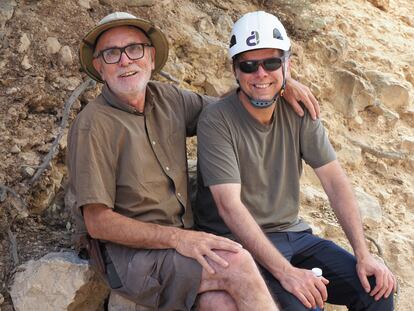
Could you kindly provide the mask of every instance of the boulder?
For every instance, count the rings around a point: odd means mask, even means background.
[[[32,260],[19,267],[11,288],[10,294],[16,311],[97,311],[103,310],[103,303],[109,291],[105,284],[96,274],[89,265],[88,261],[80,259],[74,252],[67,252],[55,253],[57,252],[48,254],[36,261]]]

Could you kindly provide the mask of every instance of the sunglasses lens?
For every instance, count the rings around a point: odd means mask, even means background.
[[[258,70],[259,62],[257,61],[242,61],[244,62],[240,62],[239,65],[240,70],[245,73],[252,73]]]
[[[259,67],[259,65],[262,65],[265,70],[268,71],[273,71],[277,70],[281,67],[282,63],[282,59],[280,58],[274,57],[276,58],[270,58],[262,60],[243,61],[239,63],[239,69],[244,73],[253,73],[257,71]]]
[[[270,71],[274,71],[280,68],[282,63],[282,60],[279,58],[268,58],[270,59],[265,59],[263,62],[263,66],[265,70]]]

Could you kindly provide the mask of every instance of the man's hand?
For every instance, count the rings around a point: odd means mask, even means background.
[[[204,232],[200,232],[188,230],[179,230],[176,237],[177,241],[175,249],[182,255],[184,256],[193,258],[199,262],[204,269],[211,274],[215,273],[214,269],[210,266],[205,258],[205,256],[211,259],[211,260],[224,267],[228,267],[228,262],[214,252],[214,250],[223,250],[231,252],[238,252],[242,247],[241,245],[229,239]]]
[[[299,299],[306,308],[315,308],[318,306],[323,309],[324,302],[327,298],[327,292],[326,285],[330,282],[323,277],[316,277],[311,270],[296,268],[292,266],[292,270],[283,274],[283,277],[279,278],[279,280],[284,289],[288,291]]]
[[[388,298],[391,293],[396,291],[397,287],[397,282],[395,277],[389,269],[382,263],[377,260],[370,254],[362,259],[357,259],[357,272],[362,285],[366,292],[373,296],[376,301],[383,297]],[[371,292],[371,287],[367,277],[373,275],[375,276],[376,284],[375,288]]]
[[[286,78],[286,87],[283,96],[289,103],[298,115],[303,116],[304,112],[299,103],[297,102],[301,101],[305,106],[309,112],[313,120],[319,118],[320,113],[320,109],[319,104],[317,100],[312,93],[308,87],[302,84],[290,77]]]

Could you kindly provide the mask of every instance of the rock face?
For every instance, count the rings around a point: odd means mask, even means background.
[[[79,259],[77,255],[72,252],[66,252],[62,253],[50,253],[36,261],[32,260],[21,266],[15,276],[15,279],[10,292],[13,302],[16,311],[94,311],[103,310],[103,301],[108,293],[108,289],[91,268],[87,261]]]

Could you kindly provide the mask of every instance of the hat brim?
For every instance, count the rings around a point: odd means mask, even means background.
[[[168,58],[168,52],[169,48],[167,39],[160,29],[159,29],[147,21],[139,18],[131,18],[129,19],[124,19],[112,21],[104,24],[98,25],[85,36],[80,45],[79,54],[80,62],[83,69],[91,78],[99,82],[104,82],[99,74],[95,69],[93,65],[93,53],[97,38],[105,31],[115,27],[124,26],[134,26],[140,28],[149,38],[156,51],[155,58],[155,67],[152,74],[158,73],[164,66]]]

